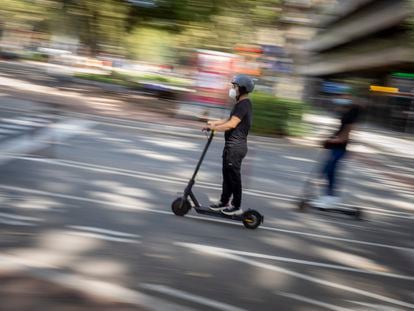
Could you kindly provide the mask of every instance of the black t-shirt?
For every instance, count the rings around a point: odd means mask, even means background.
[[[339,128],[336,132],[334,136],[338,136],[344,129],[346,125],[353,124],[357,121],[360,113],[360,110],[358,106],[354,105],[351,108],[343,114],[341,118],[341,124]],[[345,142],[336,146],[336,147],[341,148],[346,148],[348,141]]]
[[[251,126],[252,120],[252,105],[250,99],[243,99],[234,106],[231,112],[230,117],[234,116],[238,117],[241,121],[234,129],[229,130],[225,132],[225,145],[228,147],[247,147],[247,138],[249,130]]]

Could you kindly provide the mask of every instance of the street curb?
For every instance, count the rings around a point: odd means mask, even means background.
[[[72,82],[82,84],[95,86],[99,87],[107,91],[113,92],[124,93],[140,95],[143,95],[148,94],[147,93],[136,90],[130,89],[123,86],[112,83],[107,83],[103,82],[84,79],[72,76],[67,79]]]

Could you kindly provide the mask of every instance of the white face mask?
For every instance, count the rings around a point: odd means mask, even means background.
[[[335,98],[333,101],[334,104],[341,106],[349,105],[353,102],[349,99],[345,98]]]
[[[231,99],[236,99],[237,95],[237,93],[236,89],[232,88],[229,90],[229,97],[233,98]]]

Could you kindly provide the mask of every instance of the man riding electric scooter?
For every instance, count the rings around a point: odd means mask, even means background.
[[[327,182],[326,194],[311,202],[311,205],[321,209],[335,208],[339,203],[340,199],[337,195],[337,173],[340,162],[344,158],[352,129],[360,114],[360,106],[352,102],[352,97],[349,91],[347,93],[343,94],[339,97],[334,99],[335,109],[341,115],[340,126],[333,136],[324,142],[324,148],[329,150],[329,154],[322,168],[321,175],[327,179],[328,183]]]
[[[222,157],[223,158],[222,171],[223,178],[221,199],[216,204],[210,205],[210,209],[214,211],[220,211],[226,215],[240,215],[244,213],[241,207],[242,190],[241,173],[240,173],[242,161],[246,155],[248,150],[247,145],[247,138],[252,121],[252,103],[247,95],[254,90],[254,84],[252,79],[245,75],[236,75],[231,82],[232,86],[229,91],[229,96],[236,101],[229,118],[225,120],[209,121],[205,129],[225,132],[225,144]]]

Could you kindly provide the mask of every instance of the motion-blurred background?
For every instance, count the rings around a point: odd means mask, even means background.
[[[414,308],[413,284],[414,150],[414,95],[413,0],[4,0],[0,0],[0,310],[307,310],[406,310]],[[254,114],[248,154],[243,164],[243,208],[255,208],[265,215],[265,224],[255,231],[245,230],[236,223],[199,217],[192,211],[183,219],[172,214],[170,204],[190,178],[206,139],[200,130],[206,119],[226,118],[233,104],[227,94],[234,74],[247,74],[255,80],[255,92],[251,95]],[[326,152],[319,146],[339,127],[334,101],[347,93],[363,112],[351,136],[347,157],[338,174],[342,207],[363,210],[365,221],[358,222],[345,215],[315,212],[297,213],[297,204],[308,176],[318,173]],[[212,144],[197,179],[196,196],[205,204],[216,200],[221,190],[222,135],[218,135]]]

